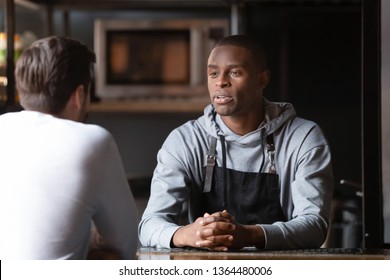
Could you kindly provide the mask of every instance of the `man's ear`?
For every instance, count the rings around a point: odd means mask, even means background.
[[[84,87],[83,85],[79,85],[72,94],[70,98],[71,104],[74,109],[78,110],[82,110],[85,102],[85,94]]]
[[[267,69],[263,70],[259,75],[259,78],[260,86],[263,90],[268,84],[270,79],[270,71]]]
[[[82,113],[84,109],[83,106],[85,98],[84,87],[83,85],[79,85],[72,93],[64,109],[58,116],[65,119],[68,119],[77,121],[80,117],[81,111]]]

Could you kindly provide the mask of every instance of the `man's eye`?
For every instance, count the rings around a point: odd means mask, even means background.
[[[237,71],[230,71],[229,75],[230,73],[230,76],[236,77],[237,76],[239,76],[239,72]]]
[[[218,76],[218,73],[216,72],[209,72],[209,76],[212,78],[214,78]]]

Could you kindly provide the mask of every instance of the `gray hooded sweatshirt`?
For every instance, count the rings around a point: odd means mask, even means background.
[[[330,148],[319,126],[313,122],[297,117],[293,106],[288,103],[274,103],[263,99],[265,111],[265,119],[258,129],[243,136],[235,134],[227,127],[211,105],[205,108],[204,115],[195,120],[190,121],[172,131],[165,141],[157,156],[158,161],[151,184],[151,195],[139,226],[139,237],[142,245],[170,248],[173,235],[180,226],[193,222],[198,218],[194,214],[202,203],[200,198],[204,186],[206,159],[209,149],[209,138],[224,135],[226,143],[226,168],[244,172],[258,172],[262,165],[265,173],[269,162],[265,148],[267,135],[273,134],[275,146],[275,163],[280,185],[280,201],[286,221],[279,221],[272,224],[258,224],[265,230],[265,249],[283,249],[320,247],[326,239],[333,193],[333,179]],[[217,165],[222,167],[222,153],[221,142],[218,140],[216,149]]]

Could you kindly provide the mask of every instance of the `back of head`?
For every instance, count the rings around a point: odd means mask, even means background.
[[[263,47],[260,42],[257,41],[248,36],[244,35],[232,35],[223,38],[216,43],[215,47],[224,46],[234,46],[244,48],[248,50],[252,53],[253,57],[262,70],[267,68],[266,63],[266,56],[265,51]]]
[[[95,54],[84,45],[78,41],[68,38],[56,36],[52,36],[34,42],[30,47],[25,50],[16,63],[15,72],[15,80],[21,104],[25,109],[39,111],[56,115],[60,113],[64,108],[72,93],[79,85],[84,85],[86,89],[92,80],[92,65],[95,61]]]

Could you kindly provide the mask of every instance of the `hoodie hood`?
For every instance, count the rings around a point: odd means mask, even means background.
[[[215,111],[214,107],[210,104],[205,108],[203,116],[199,118],[199,122],[205,131],[211,136],[219,138],[221,135],[225,137],[226,141],[236,142],[245,145],[262,139],[268,135],[273,133],[287,121],[295,117],[296,113],[292,104],[288,103],[269,102],[267,99],[263,98],[263,104],[265,111],[265,120],[260,124],[259,128],[245,135],[237,135],[226,126],[220,116]]]

